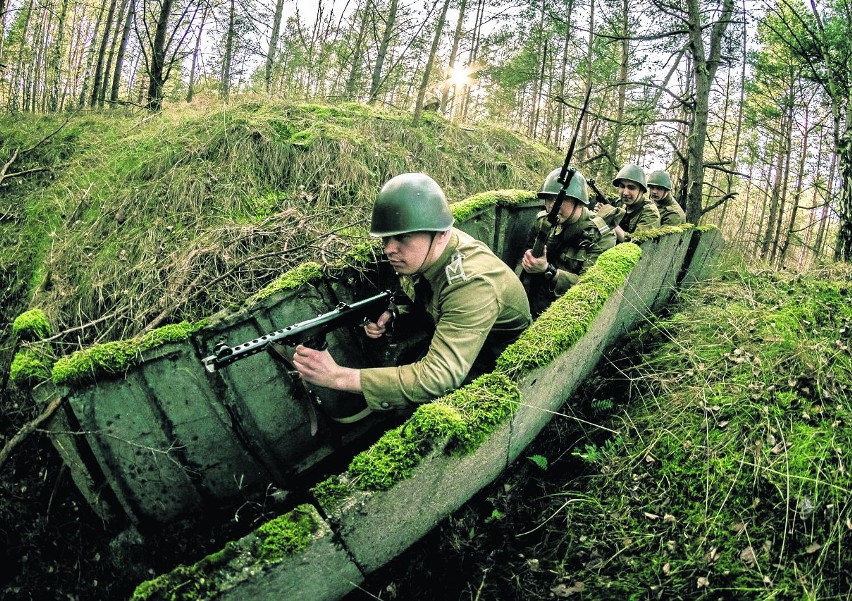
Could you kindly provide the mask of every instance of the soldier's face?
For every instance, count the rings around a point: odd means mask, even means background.
[[[578,221],[582,214],[582,206],[570,197],[566,197],[561,206],[557,218],[559,223],[574,223]],[[545,202],[545,209],[548,213],[552,210],[555,200],[556,199],[547,199]]]
[[[630,206],[637,202],[641,197],[643,193],[642,190],[637,183],[629,180],[619,180],[618,189],[619,197],[625,205]]]
[[[434,263],[436,242],[441,240],[449,234],[445,232],[411,232],[382,238],[385,254],[395,272],[401,275],[412,275],[422,271]]]
[[[648,192],[651,199],[657,202],[664,200],[668,194],[669,191],[666,188],[650,184],[648,186]]]

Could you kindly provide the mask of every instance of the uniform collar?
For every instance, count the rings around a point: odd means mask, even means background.
[[[442,273],[451,256],[455,253],[459,245],[459,238],[458,233],[453,227],[450,231],[450,240],[437,260],[432,265],[422,272],[422,276],[431,281],[435,281],[439,274]]]

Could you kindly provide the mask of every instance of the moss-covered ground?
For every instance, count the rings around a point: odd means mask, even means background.
[[[503,480],[488,488],[418,544],[347,598],[352,601],[396,593],[400,598],[515,599],[848,599],[852,585],[852,480],[849,469],[852,440],[852,304],[848,303],[852,274],[848,266],[799,275],[729,267],[720,278],[683,292],[671,313],[646,324],[629,342],[613,353],[564,410],[566,415],[579,412],[604,430],[557,417]]]

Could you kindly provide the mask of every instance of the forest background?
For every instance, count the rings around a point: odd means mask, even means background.
[[[355,101],[412,111],[415,126],[426,108],[460,124],[501,123],[553,148],[567,147],[586,88],[593,88],[590,114],[581,127],[575,161],[587,176],[606,183],[624,162],[669,170],[690,222],[714,222],[744,253],[776,264],[802,268],[826,257],[848,259],[852,250],[852,138],[849,103],[852,68],[852,23],[847,2],[802,3],[798,0],[720,1],[543,0],[532,2],[353,0],[311,3],[273,0],[0,0],[0,106],[4,111],[42,113],[134,105],[160,111],[164,102],[190,102],[198,93],[223,99],[252,91],[297,101]],[[0,172],[0,184],[17,176],[10,160]]]

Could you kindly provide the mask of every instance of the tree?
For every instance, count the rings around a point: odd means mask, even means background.
[[[433,65],[435,60],[447,13],[449,6],[450,0],[444,0],[443,6],[437,23],[436,28],[420,86],[419,86],[413,121],[414,126],[418,124],[422,113],[424,101]]]
[[[188,0],[181,6],[181,0],[141,0],[141,10],[136,13],[136,32],[141,42],[141,51],[143,55],[148,81],[146,100],[146,108],[155,111],[160,110],[164,97],[165,84],[173,69],[184,56],[184,47],[195,17],[200,7],[200,3]]]
[[[835,260],[848,261],[852,259],[852,108],[849,91],[852,80],[852,7],[846,2],[832,1],[820,6],[813,2],[807,7],[797,0],[780,0],[778,4],[770,7],[777,19],[777,34],[803,63],[805,76],[820,87],[830,105],[833,123],[833,137],[838,159],[838,169],[841,182],[837,207],[840,222],[835,253]]]

